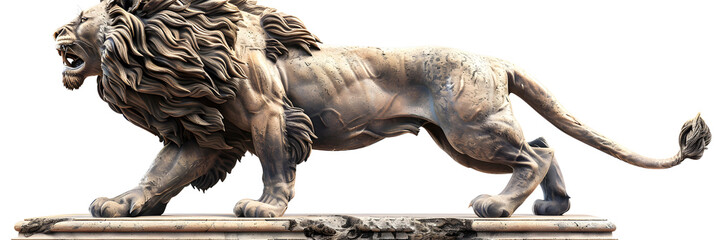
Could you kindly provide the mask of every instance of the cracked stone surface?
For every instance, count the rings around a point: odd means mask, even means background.
[[[250,239],[411,239],[537,239],[545,238],[558,239],[613,239],[612,232],[616,229],[615,225],[605,219],[588,216],[558,216],[554,217],[530,216],[516,216],[509,218],[477,218],[473,216],[427,215],[398,216],[378,215],[299,215],[276,218],[236,218],[228,215],[196,216],[183,215],[128,218],[96,218],[79,215],[69,215],[27,219],[16,224],[15,228],[19,233],[17,239],[51,239],[72,238],[81,239],[98,238],[109,239],[124,238],[193,239],[229,239],[233,238]]]

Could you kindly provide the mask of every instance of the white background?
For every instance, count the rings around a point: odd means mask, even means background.
[[[702,1],[577,1],[389,1],[265,0],[260,3],[300,17],[325,44],[391,47],[446,46],[506,59],[521,66],[551,90],[568,109],[583,122],[629,148],[649,156],[668,157],[678,152],[677,138],[681,124],[699,112],[714,125],[713,89],[714,43],[712,6]],[[97,97],[95,79],[88,79],[79,91],[67,91],[61,84],[62,63],[55,50],[51,35],[55,29],[76,16],[81,8],[88,8],[98,0],[46,0],[42,1],[5,1],[1,15],[0,133],[2,198],[1,238],[16,236],[11,226],[22,218],[71,213],[86,214],[89,203],[96,197],[116,195],[134,186],[162,146],[154,136],[134,126],[112,111]],[[509,176],[484,174],[460,166],[440,150],[424,131],[420,136],[407,135],[385,140],[368,148],[345,152],[314,152],[310,160],[298,167],[297,195],[290,205],[287,214],[388,213],[435,213],[474,214],[467,206],[472,198],[483,193],[497,194],[505,185]],[[663,239],[706,238],[710,231],[714,207],[711,203],[714,162],[714,151],[710,149],[700,161],[688,161],[670,170],[648,170],[631,166],[582,144],[558,131],[514,96],[514,111],[529,140],[543,135],[556,150],[572,201],[572,207],[568,214],[588,214],[608,218],[619,227],[615,234],[623,239]],[[254,156],[246,156],[228,179],[205,194],[188,188],[168,205],[167,213],[230,213],[238,199],[259,197],[261,189],[259,162]],[[541,196],[539,189],[515,213],[530,214],[533,201]]]

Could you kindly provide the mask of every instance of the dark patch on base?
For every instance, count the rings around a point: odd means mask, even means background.
[[[324,224],[320,223],[321,224],[313,224],[309,225],[303,229],[303,231],[306,237],[314,238],[315,237],[319,236],[323,237],[328,236],[334,236],[337,232],[336,230]]]
[[[297,226],[298,224],[296,220],[290,219],[289,221],[289,225],[288,229],[289,231],[293,231]]]
[[[19,233],[23,233],[25,237],[29,237],[35,234],[48,233],[51,229],[53,225],[60,222],[72,220],[71,218],[56,218],[52,219],[44,218],[35,218],[29,220],[29,223],[22,225]]]
[[[440,218],[412,219],[403,222],[398,219],[365,219],[349,216],[340,216],[345,222],[340,226],[334,226],[335,228],[330,228],[328,234],[323,234],[327,226],[320,221],[308,220],[301,222],[300,225],[307,226],[304,230],[306,236],[315,239],[425,239],[460,239],[476,237],[476,232],[472,230],[472,220],[449,218]]]
[[[435,218],[431,219],[420,219],[415,221],[418,232],[413,235],[413,239],[460,239],[476,237],[476,232],[472,228],[472,220],[449,218]]]

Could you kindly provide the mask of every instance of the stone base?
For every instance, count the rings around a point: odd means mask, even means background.
[[[95,218],[79,215],[68,215],[27,219],[16,224],[15,229],[20,233],[16,239],[613,239],[612,232],[616,229],[615,225],[605,219],[588,216],[516,216],[508,218],[478,218],[474,216],[425,215],[404,216],[368,215],[288,216],[270,219],[256,218],[237,218],[227,215],[202,216],[174,215],[151,217],[123,218]]]

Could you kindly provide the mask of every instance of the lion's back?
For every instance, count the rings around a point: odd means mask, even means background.
[[[498,59],[477,55],[456,49],[431,47],[392,49],[387,49],[368,47],[324,47],[319,51],[315,51],[312,55],[300,53],[281,58],[276,64],[286,85],[288,96],[295,105],[304,109],[309,116],[317,116],[327,111],[339,113],[342,123],[365,124],[372,119],[387,119],[399,116],[415,116],[433,122],[467,121],[480,113],[494,112],[507,101],[508,66]],[[456,119],[444,119],[446,115],[456,116]]]

